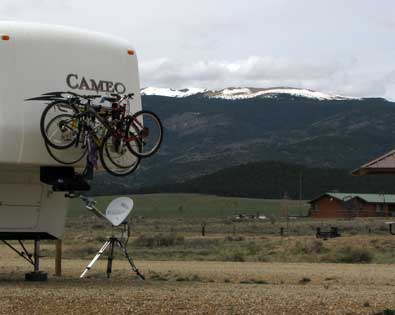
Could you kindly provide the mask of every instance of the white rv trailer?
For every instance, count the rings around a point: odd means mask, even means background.
[[[52,239],[61,238],[63,234],[67,204],[64,192],[54,192],[51,186],[41,182],[43,168],[46,176],[54,178],[70,171],[51,158],[46,149],[40,130],[40,115],[47,104],[43,101],[24,101],[27,99],[39,96],[44,93],[58,91],[71,91],[82,94],[134,93],[134,99],[131,103],[131,111],[135,112],[141,109],[141,103],[137,57],[135,51],[128,42],[118,38],[97,33],[67,27],[15,22],[0,22],[0,240],[18,239]],[[85,159],[71,169],[84,167]],[[69,154],[67,149],[60,154]]]

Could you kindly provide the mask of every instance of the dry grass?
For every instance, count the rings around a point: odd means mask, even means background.
[[[317,262],[374,263],[395,263],[395,237],[388,235],[362,235],[346,236],[325,241],[316,239],[315,236],[291,236],[287,237],[273,236],[212,235],[204,237],[198,236],[185,236],[181,234],[169,233],[162,233],[150,234],[146,233],[130,239],[129,248],[139,259],[150,260],[170,260],[241,261],[252,262],[256,261],[277,262]],[[105,232],[101,231],[88,231],[84,233],[76,233],[66,237],[64,244],[64,254],[66,258],[88,258],[97,251],[104,240]],[[50,247],[43,253],[53,255],[53,247]]]
[[[140,220],[134,223],[132,238],[129,243],[129,250],[136,255],[138,267],[145,273],[148,281],[142,282],[132,273],[124,260],[115,259],[111,280],[105,277],[105,261],[101,260],[89,274],[87,279],[78,279],[79,275],[110,232],[106,225],[94,218],[86,216],[68,223],[64,243],[63,278],[54,278],[53,244],[43,242],[42,269],[49,272],[50,280],[46,283],[27,283],[23,281],[24,273],[32,270],[29,265],[4,246],[0,246],[0,314],[95,314],[311,314],[372,315],[387,309],[395,309],[395,238],[389,235],[384,224],[380,220],[368,221],[340,222],[346,231],[341,238],[324,241],[315,239],[314,228],[318,223],[310,221],[293,223],[285,237],[277,236],[280,224],[249,222],[238,223],[234,235],[233,223],[222,220],[208,221],[206,238],[200,236],[201,220],[170,220],[166,221]],[[359,264],[321,263],[331,261],[348,261],[350,252],[356,250],[362,262],[377,262],[381,264]],[[372,234],[366,233],[366,226],[372,227]],[[373,254],[370,259],[365,253]]]
[[[0,314],[21,314],[29,310],[29,314],[232,314],[373,314],[386,309],[395,309],[395,266],[370,264],[364,265],[334,264],[225,262],[139,261],[136,263],[146,275],[148,280],[144,282],[138,279],[128,270],[127,262],[119,260],[114,261],[112,279],[105,279],[105,261],[99,261],[87,279],[78,280],[78,276],[88,261],[75,259],[63,261],[63,278],[51,277],[47,283],[27,283],[23,281],[23,273],[29,271],[31,267],[1,247],[0,254]],[[42,262],[42,268],[53,274],[53,259],[45,258]]]

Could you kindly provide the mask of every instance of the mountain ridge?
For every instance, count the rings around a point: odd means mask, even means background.
[[[393,193],[393,186],[391,178],[378,175],[360,177],[351,175],[348,170],[338,169],[312,168],[300,165],[276,161],[258,161],[225,168],[210,174],[187,180],[183,182],[165,186],[148,187],[135,191],[141,193],[155,193],[159,192],[174,193],[196,193],[235,197],[275,199],[282,199],[285,195],[292,199],[311,199],[329,191],[335,191],[347,193]]]
[[[163,143],[158,153],[147,159],[143,159],[137,171],[127,178],[117,178],[109,176],[98,176],[96,189],[101,192],[106,190],[110,193],[125,192],[141,187],[172,184],[208,174],[225,168],[256,161],[280,161],[303,165],[307,167],[354,169],[374,158],[387,152],[394,147],[395,129],[395,103],[379,98],[328,100],[300,97],[287,94],[280,94],[272,98],[261,97],[231,100],[206,97],[200,93],[186,97],[142,96],[143,108],[157,113],[164,124],[164,136]]]
[[[343,100],[352,99],[357,100],[361,98],[338,95],[339,94],[331,94],[308,89],[289,87],[256,88],[252,87],[230,87],[217,90],[213,90],[197,88],[189,88],[179,89],[151,87],[146,87],[141,89],[141,94],[144,96],[157,96],[181,98],[193,96],[199,94],[203,95],[209,98],[218,98],[230,100],[235,100],[262,97],[274,97],[279,94],[286,94],[294,96],[319,99],[320,100]]]

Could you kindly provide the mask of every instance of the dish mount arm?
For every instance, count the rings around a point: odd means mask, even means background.
[[[85,204],[86,209],[92,212],[97,216],[101,218],[103,218],[107,220],[106,216],[96,207],[97,201],[92,198],[91,198],[81,195],[80,198]]]

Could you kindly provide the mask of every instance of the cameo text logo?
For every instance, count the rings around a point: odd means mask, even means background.
[[[96,93],[101,92],[107,92],[121,94],[125,93],[126,89],[125,85],[121,82],[117,82],[101,80],[97,81],[98,80],[82,77],[77,74],[68,74],[66,78],[66,82],[68,87],[72,89],[85,90],[96,91]]]

